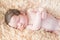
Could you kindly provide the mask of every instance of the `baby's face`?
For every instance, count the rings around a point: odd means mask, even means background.
[[[16,28],[22,31],[27,25],[28,24],[28,20],[26,15],[17,15],[19,16],[14,15],[13,17],[12,15],[10,22],[8,24],[12,27]]]

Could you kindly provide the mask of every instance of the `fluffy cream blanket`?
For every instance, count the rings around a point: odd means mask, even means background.
[[[60,40],[59,36],[55,35],[54,33],[50,33],[45,31],[42,29],[41,30],[32,32],[33,31],[27,30],[26,29],[22,32],[20,31],[10,27],[7,25],[6,24],[4,21],[4,16],[6,11],[11,8],[12,10],[13,8],[21,10],[25,10],[29,8],[38,7],[38,6],[46,8],[48,11],[50,13],[55,16],[55,17],[60,18],[60,0],[0,0],[0,40]]]

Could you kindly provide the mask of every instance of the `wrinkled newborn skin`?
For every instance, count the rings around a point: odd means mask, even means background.
[[[27,12],[30,20],[29,23],[30,25],[26,28],[33,30],[40,30],[38,29],[42,28],[46,31],[55,32],[56,34],[60,33],[57,31],[60,31],[60,24],[59,26],[60,20],[58,20],[58,19],[54,17],[50,14],[43,8],[38,8],[36,9],[28,9],[28,11]]]
[[[25,14],[26,13],[21,13],[19,10],[15,9],[10,9],[6,12],[5,17],[5,22],[10,26],[18,29],[22,31],[24,28],[25,30],[26,25],[27,27],[27,20],[28,22],[27,17]]]

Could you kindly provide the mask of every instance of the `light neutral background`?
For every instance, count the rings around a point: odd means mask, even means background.
[[[0,0],[0,40],[60,40],[58,36],[53,33],[46,32],[41,29],[42,30],[31,32],[33,31],[27,30],[26,29],[22,32],[13,28],[12,28],[5,24],[4,20],[4,16],[6,11],[11,8],[13,9],[13,8],[21,10],[25,10],[29,8],[36,7],[43,7],[47,9],[49,13],[50,13],[55,16],[55,17],[60,18],[60,0]]]

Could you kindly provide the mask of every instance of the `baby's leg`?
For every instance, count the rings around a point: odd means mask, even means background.
[[[51,32],[51,31],[57,34],[60,34],[60,23],[59,25],[60,21],[60,19],[58,22],[58,19],[54,17],[53,16],[48,14],[48,15],[47,19],[43,20],[42,24],[42,28],[46,29],[44,30],[47,31]]]

